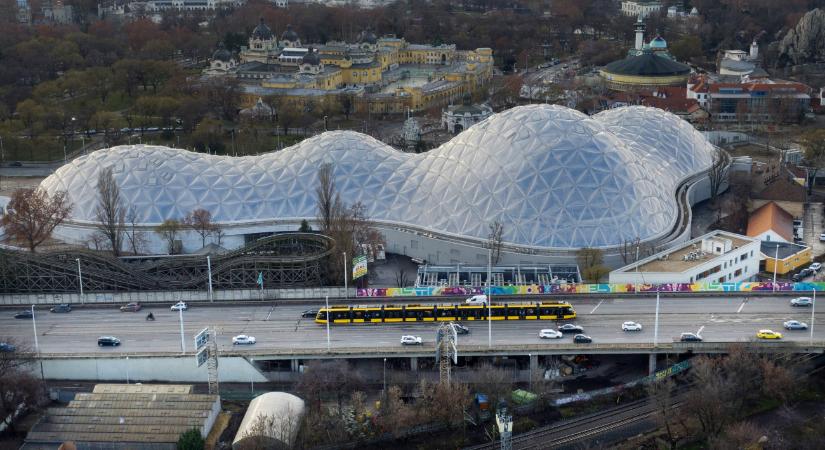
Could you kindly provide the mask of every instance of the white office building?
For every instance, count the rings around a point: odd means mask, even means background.
[[[609,274],[609,283],[622,284],[709,283],[737,282],[751,280],[759,272],[760,252],[760,240],[755,238],[722,231],[715,231],[615,270]]]
[[[656,13],[661,10],[662,4],[657,1],[640,1],[622,1],[621,6],[621,10],[623,14],[628,16],[645,17],[652,13]]]

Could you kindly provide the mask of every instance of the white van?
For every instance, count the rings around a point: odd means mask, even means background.
[[[465,303],[468,305],[486,305],[487,303],[487,296],[485,295],[476,295],[467,299],[466,299]]]

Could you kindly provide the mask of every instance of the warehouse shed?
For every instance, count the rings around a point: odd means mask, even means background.
[[[191,385],[103,384],[97,384],[92,393],[80,393],[65,407],[50,408],[29,433],[22,448],[28,450],[53,449],[65,442],[73,442],[77,449],[102,449],[159,450],[174,449],[181,434],[193,428],[199,430],[204,439],[208,434],[221,410],[219,395],[195,394]]]

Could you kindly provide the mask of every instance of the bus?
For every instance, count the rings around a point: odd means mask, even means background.
[[[575,318],[576,314],[572,306],[566,302],[537,302],[535,303],[511,303],[484,305],[450,304],[429,304],[347,306],[343,305],[320,309],[314,321],[319,324],[326,324],[329,316],[332,324],[424,322],[455,321],[488,321],[488,310],[490,314],[490,320],[566,320]]]

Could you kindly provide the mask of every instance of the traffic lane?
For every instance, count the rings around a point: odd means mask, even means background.
[[[792,297],[705,297],[701,298],[685,297],[660,297],[659,304],[660,313],[687,313],[700,312],[723,313],[738,312],[753,313],[781,311],[805,308],[793,307],[789,304]],[[655,313],[656,305],[656,297],[648,297],[630,298],[617,298],[588,299],[587,301],[575,301],[570,302],[579,317],[594,314],[635,314]]]

